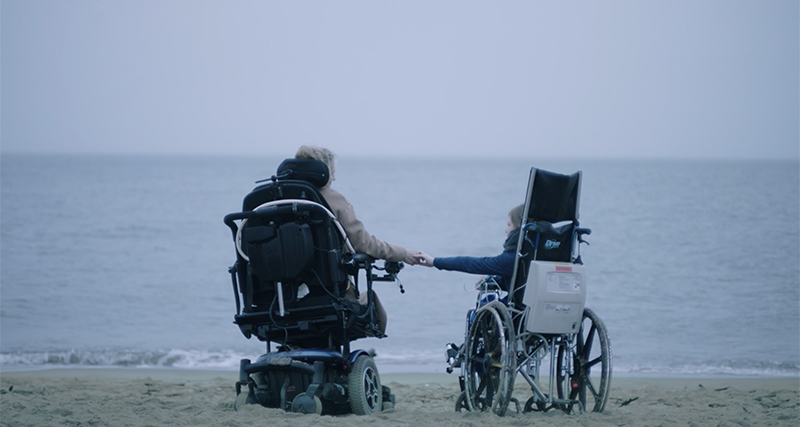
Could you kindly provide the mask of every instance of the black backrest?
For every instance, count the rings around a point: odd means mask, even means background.
[[[520,308],[531,260],[565,262],[572,263],[575,240],[575,230],[579,225],[579,206],[582,172],[579,171],[570,175],[564,175],[540,169],[531,168],[523,215],[520,237],[518,244],[516,261],[512,278],[514,293],[512,301]]]
[[[269,222],[259,221],[259,225],[251,225],[244,229],[242,238],[243,250],[249,257],[249,262],[251,269],[260,279],[268,281],[285,281],[298,277],[303,271],[311,266],[314,254],[314,244],[310,225],[305,222],[298,222],[294,221],[281,224],[270,220]]]
[[[564,175],[539,169],[532,168],[529,180],[529,186],[523,218],[523,228],[525,237],[533,247],[532,260],[571,262],[574,239],[574,230],[578,226],[580,187],[582,174],[580,171],[570,175]]]
[[[540,169],[532,168],[530,177],[528,194],[526,200],[526,222],[544,221],[554,223],[565,221],[577,221],[579,216],[579,204],[581,172],[580,171],[570,175],[564,175],[551,172]]]
[[[307,284],[311,296],[330,295],[340,296],[346,290],[347,274],[342,264],[344,238],[337,229],[326,202],[317,188],[328,183],[328,168],[322,161],[303,159],[288,159],[279,166],[277,175],[268,182],[255,188],[243,200],[243,212],[254,212],[252,216],[241,224],[240,248],[244,254],[239,254],[239,264],[247,268],[239,268],[239,281],[244,302],[243,312],[264,311],[270,309],[270,305],[274,300],[277,281],[293,289],[303,284]],[[287,297],[290,304],[293,293]]]

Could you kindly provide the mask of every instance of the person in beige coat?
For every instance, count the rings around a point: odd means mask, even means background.
[[[366,254],[374,258],[397,262],[401,261],[411,265],[416,265],[419,261],[415,251],[379,239],[367,231],[364,225],[357,217],[353,207],[344,195],[330,187],[335,179],[336,161],[336,155],[327,148],[303,145],[298,150],[294,158],[320,160],[328,166],[330,175],[328,183],[320,189],[320,193],[326,201],[335,217],[339,220],[356,252]],[[373,296],[378,316],[378,326],[381,332],[385,332],[388,317],[385,309],[373,290]],[[356,300],[354,288],[350,287],[346,296],[349,300]],[[358,301],[362,304],[366,304],[366,293],[362,293]]]

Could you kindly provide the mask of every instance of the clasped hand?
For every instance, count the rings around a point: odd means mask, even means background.
[[[418,251],[414,253],[414,257],[418,260],[418,264],[421,265],[428,267],[433,267],[434,265],[434,257],[422,251]]]

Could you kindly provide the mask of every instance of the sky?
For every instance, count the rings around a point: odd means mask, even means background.
[[[661,1],[481,1],[457,0],[364,1],[40,0],[1,0],[0,11],[0,152],[240,155],[291,156],[300,144],[325,145],[341,156],[463,157],[800,159],[800,6],[798,1],[679,0]]]

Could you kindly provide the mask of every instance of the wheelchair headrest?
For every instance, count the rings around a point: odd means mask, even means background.
[[[328,166],[323,161],[312,159],[293,159],[285,159],[279,166],[277,170],[277,179],[281,180],[285,179],[300,180],[309,182],[317,188],[325,186],[328,182],[330,174]]]
[[[570,175],[564,175],[540,169],[533,168],[531,177],[533,184],[527,196],[530,200],[528,215],[528,221],[544,221],[555,223],[567,220],[577,221],[579,217],[579,206],[581,171]]]

